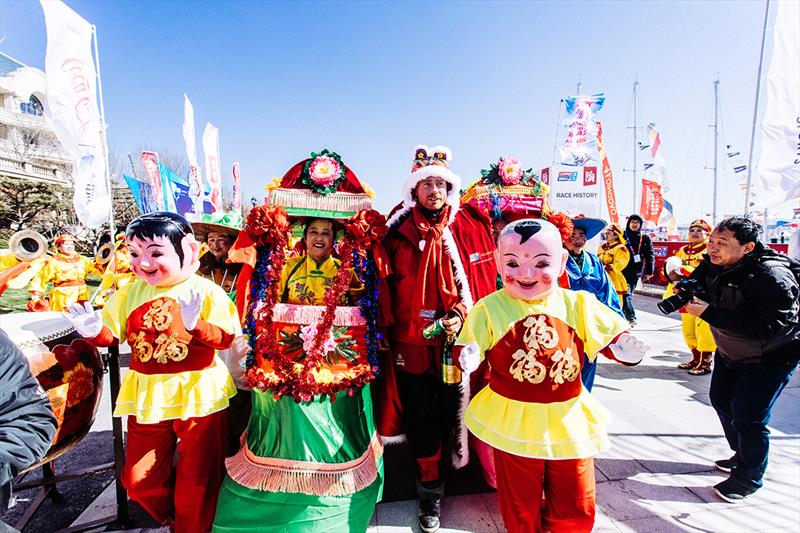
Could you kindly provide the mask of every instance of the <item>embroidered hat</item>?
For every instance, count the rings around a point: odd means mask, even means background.
[[[409,210],[417,203],[413,196],[413,192],[420,181],[433,176],[442,178],[450,185],[446,200],[447,204],[451,206],[450,220],[454,218],[460,204],[460,195],[461,179],[449,168],[452,160],[452,151],[446,146],[437,146],[432,149],[425,145],[416,145],[411,173],[404,184],[402,192],[404,201],[402,211],[405,212]]]
[[[240,210],[232,210],[227,212],[220,211],[216,213],[209,214],[205,214],[197,221],[191,223],[196,239],[201,242],[205,242],[210,232],[222,233],[228,235],[234,242],[242,228],[243,224],[242,216]]]
[[[369,187],[361,183],[353,171],[343,163],[340,155],[326,148],[318,153],[311,153],[310,157],[294,165],[280,178],[276,178],[266,188],[265,204],[282,206],[288,215],[293,216],[347,219],[362,210],[371,208],[374,194]]]
[[[72,242],[76,242],[75,241],[74,237],[68,234],[61,234],[55,239],[54,244],[55,247],[58,247],[68,241]]]
[[[689,228],[694,227],[698,227],[709,233],[713,230],[712,229],[710,225],[705,220],[701,219],[697,219],[693,221],[692,221],[689,227]]]

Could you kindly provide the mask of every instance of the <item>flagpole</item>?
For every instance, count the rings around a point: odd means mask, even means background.
[[[111,186],[108,148],[104,107],[99,51],[96,26],[92,25],[92,31],[95,59],[97,66],[98,96],[101,127],[101,135],[103,150],[106,184],[110,198],[109,206],[109,219],[111,238],[113,243],[115,238],[114,207],[113,190]]]
[[[747,182],[745,194],[745,205],[744,214],[747,215],[749,211],[753,161],[755,137],[757,121],[759,103],[761,80],[763,62],[769,12],[770,1],[766,0],[760,55],[757,78],[753,119],[751,132],[750,150],[747,171]]]

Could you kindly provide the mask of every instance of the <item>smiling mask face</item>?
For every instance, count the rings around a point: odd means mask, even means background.
[[[499,237],[496,258],[505,289],[511,296],[528,301],[543,299],[549,295],[557,285],[558,278],[564,271],[568,252],[563,247],[558,229],[548,222],[536,219],[524,219],[512,223],[505,227]]]
[[[174,285],[190,277],[198,269],[197,252],[198,247],[193,235],[185,235],[181,242],[183,257],[182,260],[172,243],[167,237],[157,236],[151,239],[135,237],[129,240],[129,248],[131,259],[131,266],[136,276],[153,286],[163,287]]]

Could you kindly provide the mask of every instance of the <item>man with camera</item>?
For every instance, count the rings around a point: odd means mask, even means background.
[[[720,419],[727,440],[734,453],[732,458],[715,461],[717,468],[730,474],[728,479],[714,486],[715,492],[725,501],[737,503],[760,489],[767,464],[769,443],[767,426],[773,405],[791,377],[800,359],[799,289],[796,273],[800,267],[788,258],[764,246],[758,239],[761,227],[747,218],[733,217],[719,223],[712,233],[708,246],[708,254],[689,278],[702,283],[709,301],[702,300],[697,294],[685,306],[687,313],[701,318],[709,324],[717,345],[709,395],[711,402]]]

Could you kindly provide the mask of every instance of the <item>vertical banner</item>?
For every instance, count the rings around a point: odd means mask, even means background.
[[[241,209],[241,194],[240,177],[239,173],[240,169],[238,162],[234,162],[232,170],[233,190],[232,209],[237,211]]]
[[[642,178],[642,194],[640,210],[641,215],[644,220],[651,223],[657,227],[660,215],[664,207],[664,200],[661,191],[661,186],[659,183]]]
[[[594,155],[597,127],[594,117],[594,113],[602,108],[606,97],[601,93],[590,96],[570,96],[565,99],[567,117],[564,122],[567,132],[566,138],[560,150],[562,164],[572,166],[581,166],[594,159]]]
[[[660,134],[653,122],[647,126],[652,163],[644,163],[644,175],[642,187],[642,207],[647,203],[653,209],[659,206],[660,210],[657,215],[653,214],[648,218],[642,213],[644,219],[653,223],[660,230],[664,230],[669,238],[677,238],[677,224],[672,209],[672,205],[669,200],[671,193],[664,154]],[[654,184],[658,185],[658,201],[645,198],[645,181],[650,182],[651,192]]]
[[[210,123],[207,123],[203,133],[202,142],[205,156],[206,170],[206,178],[211,189],[210,196],[211,203],[215,212],[223,210],[221,190],[221,176],[219,156],[219,133],[217,128]]]
[[[93,30],[91,25],[61,1],[42,1],[41,5],[44,12],[47,35],[47,44],[45,64],[46,76],[46,96],[44,104],[44,115],[60,142],[73,158],[74,209],[81,223],[89,227],[98,227],[109,220],[111,204],[105,173],[105,159],[97,97],[97,77],[92,51]]]
[[[796,1],[782,0],[777,2],[773,39],[773,50],[766,78],[766,101],[761,126],[761,153],[753,186],[756,192],[754,200],[757,208],[769,208],[800,196],[800,23],[800,4]]]
[[[164,189],[162,185],[162,180],[159,169],[158,157],[157,153],[148,151],[143,151],[140,156],[140,160],[144,168],[147,179],[147,183],[150,185],[155,203],[155,208],[160,211],[165,210]]]
[[[203,189],[202,178],[197,159],[195,130],[193,106],[188,97],[184,94],[184,120],[182,128],[186,151],[190,166],[189,185],[189,194],[193,203],[193,214],[198,219],[203,213]]]
[[[602,174],[606,205],[609,217],[611,223],[619,223],[619,211],[616,203],[613,179],[612,171],[602,136],[602,123],[597,121],[597,145],[598,151],[601,161]]]

